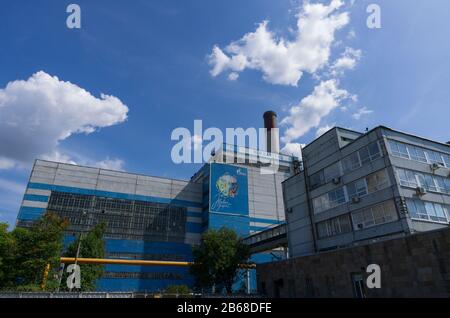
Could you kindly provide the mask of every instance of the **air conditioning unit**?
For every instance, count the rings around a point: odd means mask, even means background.
[[[435,171],[442,167],[442,165],[438,163],[433,163],[432,165],[431,163],[431,167],[430,165],[432,171]]]
[[[363,223],[359,223],[358,225],[357,223],[357,228],[359,229],[363,229],[364,227]]]
[[[417,187],[416,189],[416,193],[419,195],[424,195],[428,192],[427,191],[424,187]]]
[[[357,197],[353,197],[352,200],[353,203],[359,203],[361,201],[360,197],[356,196]]]
[[[337,177],[332,179],[333,184],[337,185],[338,184],[341,182],[341,177]]]

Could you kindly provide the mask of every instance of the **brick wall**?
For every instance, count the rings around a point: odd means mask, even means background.
[[[259,292],[272,297],[355,297],[353,277],[361,276],[365,286],[367,276],[366,267],[370,264],[378,264],[381,269],[381,289],[370,289],[364,286],[365,297],[450,297],[450,229],[436,231],[417,234],[395,239],[339,250],[277,262],[261,264],[257,267],[258,286]]]

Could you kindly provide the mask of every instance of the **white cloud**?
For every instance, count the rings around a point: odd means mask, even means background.
[[[14,167],[15,166],[15,162],[12,160],[6,158],[0,157],[0,170],[5,169],[10,169]]]
[[[63,161],[72,161],[69,157],[60,153],[56,150],[59,143],[74,134],[84,133],[89,134],[100,128],[115,125],[126,120],[128,111],[128,107],[121,102],[117,97],[102,94],[97,98],[87,91],[72,83],[59,80],[56,76],[52,76],[41,71],[34,74],[27,80],[18,80],[8,83],[4,89],[0,89],[0,145],[0,166],[12,168],[11,162],[18,164],[28,163],[37,157],[59,158]]]
[[[334,127],[334,125],[330,126],[331,125],[324,125],[326,126],[319,127],[316,132],[316,138],[320,137],[322,135]]]
[[[362,50],[356,50],[352,48],[347,47],[340,57],[331,65],[330,69],[333,76],[338,76],[336,75],[342,74],[342,72],[346,70],[350,70],[354,69],[356,65],[361,58],[362,54]]]
[[[228,76],[228,78],[230,81],[234,81],[238,79],[239,78],[239,74],[235,72],[231,72]]]
[[[363,108],[358,109],[356,113],[352,114],[352,116],[355,120],[359,120],[362,116],[371,114],[372,112],[373,114],[373,110],[371,110],[364,106],[365,107],[361,107]]]
[[[23,194],[25,190],[26,185],[21,183],[17,183],[17,182],[6,179],[0,178],[0,190],[2,190],[2,192],[5,192],[17,194]]]
[[[115,170],[119,171],[123,171],[124,169],[124,161],[120,159],[111,159],[107,158],[107,159],[94,163],[92,163],[92,166],[97,167],[104,169]]]
[[[54,150],[51,154],[43,155],[39,156],[39,160],[40,159],[58,162],[76,165],[81,165],[86,166],[97,167],[105,169],[123,171],[125,163],[124,160],[117,158],[110,159],[108,156],[105,160],[96,161],[92,159],[84,157],[78,154],[70,154],[63,153],[58,150]]]
[[[39,156],[39,159],[64,163],[77,165],[78,163],[72,158],[69,155],[61,153],[60,151],[56,150],[55,149],[52,153]]]
[[[299,158],[300,160],[302,157],[302,149],[305,145],[306,144],[294,143],[286,143],[284,147],[281,149],[281,153],[283,153],[287,155],[293,155]]]
[[[281,121],[281,124],[287,126],[282,139],[286,144],[302,136],[310,130],[311,128],[318,127],[322,118],[326,116],[334,109],[339,106],[342,101],[346,99],[351,99],[352,97],[346,90],[338,88],[338,81],[332,78],[331,80],[323,81],[315,87],[312,93],[306,97],[302,99],[298,105],[292,107],[289,111],[289,115]]]
[[[223,50],[215,45],[209,58],[209,62],[212,67],[210,72],[212,76],[217,76],[223,72],[229,71],[236,74],[248,68],[261,71],[265,81],[275,84],[298,86],[297,85],[304,71],[312,74],[328,64],[331,49],[334,39],[335,32],[349,23],[348,11],[340,13],[336,11],[344,4],[341,0],[332,0],[328,6],[320,3],[314,4],[306,2],[301,9],[297,17],[297,28],[294,32],[296,37],[291,41],[283,38],[277,38],[268,28],[268,20],[259,24],[255,32],[248,33],[239,40],[231,43]]]

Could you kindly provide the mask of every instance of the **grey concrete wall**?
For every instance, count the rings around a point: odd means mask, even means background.
[[[364,288],[366,297],[450,297],[450,229],[434,231],[412,235],[371,244],[308,256],[294,258],[283,261],[263,264],[258,264],[257,273],[259,292],[264,293],[270,297],[278,296],[285,297],[355,297],[352,280],[352,274],[362,274],[364,283],[367,277],[366,268],[369,264],[378,264],[381,269],[381,289],[374,289]]]

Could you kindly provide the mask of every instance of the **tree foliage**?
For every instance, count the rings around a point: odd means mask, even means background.
[[[81,245],[79,254],[79,258],[105,258],[105,250],[103,238],[106,228],[106,223],[100,223],[95,226],[87,233],[84,234],[68,246],[64,256],[69,257],[75,257],[80,240],[81,238]],[[81,276],[81,291],[92,291],[96,289],[96,281],[103,275],[104,269],[104,265],[90,264],[80,264]],[[63,280],[64,282],[67,275],[66,273]],[[66,289],[65,284],[62,289]]]
[[[189,297],[192,291],[191,290],[187,285],[170,285],[165,288],[164,292],[166,295],[173,296],[175,295],[185,297]]]
[[[235,231],[226,228],[222,228],[218,230],[209,230],[203,234],[201,244],[193,249],[194,264],[191,268],[191,273],[195,278],[197,287],[208,288],[213,286],[224,287],[228,293],[232,293],[232,286],[238,275],[239,269],[239,264],[246,263],[250,256],[250,252],[248,246],[242,243]]]
[[[68,225],[67,221],[62,219],[56,215],[51,213],[46,213],[29,228],[23,228],[17,227],[11,232],[7,232],[7,224],[0,224],[0,288],[4,289],[30,291],[38,290],[43,280],[45,267],[49,264],[53,274],[57,271],[59,260],[63,247],[63,234]],[[58,278],[53,275],[49,275],[47,281],[51,284],[45,286],[54,286]]]

